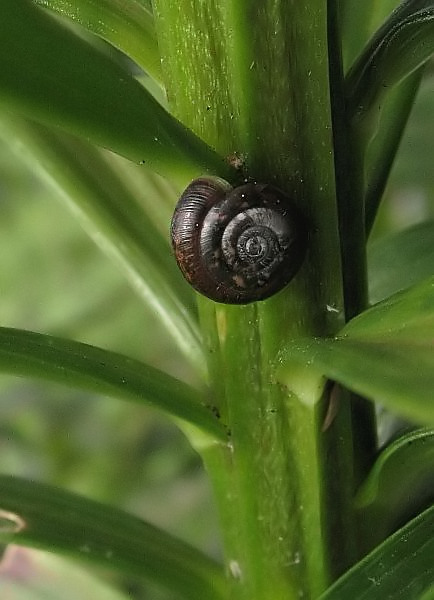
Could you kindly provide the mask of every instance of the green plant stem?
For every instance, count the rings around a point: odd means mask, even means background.
[[[336,192],[340,235],[345,317],[347,321],[366,309],[368,300],[364,189],[364,147],[347,111],[341,49],[341,37],[339,21],[339,1],[330,0],[328,14],[328,33],[331,105],[334,139],[334,153],[336,180]],[[358,483],[370,467],[376,448],[376,432],[374,406],[370,402],[354,394],[345,394],[351,405],[354,452],[354,485]]]
[[[214,402],[231,431],[230,446],[209,448],[202,454],[213,481],[222,521],[226,563],[232,583],[232,597],[243,600],[287,600],[316,597],[339,572],[355,559],[355,551],[346,541],[351,539],[353,472],[351,412],[343,401],[336,418],[327,420],[331,389],[321,380],[301,376],[295,365],[286,387],[278,384],[275,375],[281,344],[303,335],[333,335],[343,324],[340,253],[336,205],[328,80],[326,11],[323,2],[295,3],[265,1],[254,5],[246,0],[205,3],[194,0],[154,2],[169,101],[175,114],[223,155],[237,154],[243,158],[248,175],[256,180],[276,183],[290,195],[306,216],[310,231],[308,256],[298,276],[283,292],[263,303],[241,307],[220,306],[201,298],[199,304]]]
[[[334,141],[334,149],[336,180],[336,191],[338,206],[345,307],[346,321],[365,309],[367,304],[367,287],[364,215],[363,172],[363,150],[348,114],[345,99],[345,90],[340,42],[341,38],[339,24],[339,6],[336,0],[329,0],[329,25],[328,36],[330,63],[330,87]]]

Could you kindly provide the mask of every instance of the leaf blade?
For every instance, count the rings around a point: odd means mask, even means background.
[[[293,375],[292,370],[293,363],[298,364],[307,373],[326,376],[342,384],[351,390],[372,400],[376,400],[407,418],[429,424],[434,422],[433,392],[434,388],[434,276],[418,285],[395,295],[366,311],[348,323],[336,338],[330,339],[322,338],[295,340],[283,355],[279,376],[285,385],[291,385]]]
[[[222,441],[227,435],[224,428],[208,408],[202,404],[201,394],[186,384],[166,374],[129,357],[82,343],[28,331],[0,327],[0,370],[17,376],[31,376],[68,385],[81,388],[101,394],[149,404],[198,427],[203,431]]]
[[[90,145],[32,122],[17,118],[4,118],[0,117],[0,135],[12,140],[12,149],[27,162],[31,169],[43,179],[68,206],[80,223],[106,255],[116,263],[140,297],[152,310],[181,351],[201,375],[205,370],[203,353],[192,292],[181,276],[171,255],[168,239],[164,239],[149,220],[125,181],[104,159],[99,150]]]
[[[138,0],[132,0],[127,4],[121,3],[117,0],[100,0],[96,3],[92,0],[77,0],[73,2],[69,0],[34,0],[35,3],[77,23],[104,39],[125,53],[151,75],[160,81],[161,75],[160,60],[152,15],[150,11]]]
[[[369,296],[372,303],[376,303],[401,290],[409,287],[429,277],[434,275],[434,221],[427,221],[373,242],[368,248]]]
[[[340,3],[342,18],[342,31],[345,66],[351,63],[381,23],[392,11],[396,6],[397,0],[382,0],[381,4],[373,0],[366,0],[364,3],[357,0],[344,0]]]
[[[211,172],[227,179],[234,178],[234,170],[207,145],[161,107],[129,72],[74,34],[38,7],[25,0],[5,0],[0,6],[0,104],[12,111],[49,125],[58,127],[114,151],[137,163],[145,163],[151,168],[177,181],[182,185],[201,174]],[[68,59],[74,55],[74,62]]]
[[[418,430],[400,436],[381,451],[368,475],[357,491],[355,499],[355,506],[361,524],[362,542],[366,551],[379,543],[404,523],[430,505],[434,489],[434,430]]]
[[[373,226],[380,203],[404,133],[405,127],[409,118],[418,92],[421,84],[424,71],[423,66],[409,76],[392,90],[390,90],[383,107],[376,132],[367,150],[366,163],[365,217],[366,232],[369,234]]]
[[[182,597],[199,600],[210,597],[216,600],[221,597],[224,581],[220,566],[196,549],[153,526],[120,510],[51,486],[8,476],[0,476],[0,517],[3,525],[0,531],[0,538],[3,543],[14,543],[57,552],[99,564],[103,566],[140,577],[144,576],[174,591]]]
[[[46,552],[13,545],[9,545],[3,555],[0,565],[0,596],[9,600],[64,600],[76,600],[76,598],[98,600],[126,600],[127,596],[111,584],[103,581],[100,576],[91,574],[80,565],[71,564],[71,561],[59,556]]]
[[[434,4],[432,0],[408,0],[399,6],[373,36],[351,68],[346,78],[346,83],[348,102],[348,108],[350,116],[364,116],[372,109],[387,88],[396,84],[414,71],[429,59],[434,50]]]
[[[421,600],[423,594],[431,590],[434,576],[434,567],[432,559],[434,552],[434,538],[432,534],[434,526],[434,506],[420,515],[388,539],[342,577],[321,596],[319,600],[347,600],[351,598],[355,600],[381,600],[400,597],[410,600]]]

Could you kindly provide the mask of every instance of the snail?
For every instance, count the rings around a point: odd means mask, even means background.
[[[268,298],[286,286],[299,270],[306,252],[307,234],[304,220],[286,194],[272,185],[249,182],[236,187],[217,177],[201,177],[191,182],[181,196],[176,206],[171,225],[172,244],[178,265],[186,280],[199,292],[217,302],[228,304],[246,304]]]

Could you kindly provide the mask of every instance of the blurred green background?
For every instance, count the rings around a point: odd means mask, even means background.
[[[175,427],[156,412],[108,398],[94,397],[53,385],[0,376],[0,429],[1,471],[54,484],[125,509],[218,556],[220,549],[217,521],[209,484],[198,457]],[[187,381],[191,379],[192,373],[157,322],[137,298],[121,274],[86,236],[61,201],[26,169],[11,151],[7,140],[0,140],[0,305],[1,325],[28,329],[72,338],[131,355]],[[433,167],[434,109],[434,73],[432,68],[425,78],[403,141],[372,238],[375,238],[434,217],[434,171]],[[170,596],[141,582],[120,581],[125,596],[139,599],[170,600]],[[30,593],[12,598],[36,598]]]

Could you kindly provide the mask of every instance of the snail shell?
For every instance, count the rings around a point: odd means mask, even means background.
[[[298,271],[306,252],[306,229],[304,221],[286,194],[270,184],[247,183],[234,188],[227,182],[217,177],[203,177],[193,181],[185,190],[177,203],[171,225],[172,242],[177,262],[185,278],[199,292],[217,302],[229,304],[245,304],[267,298],[284,288]]]

